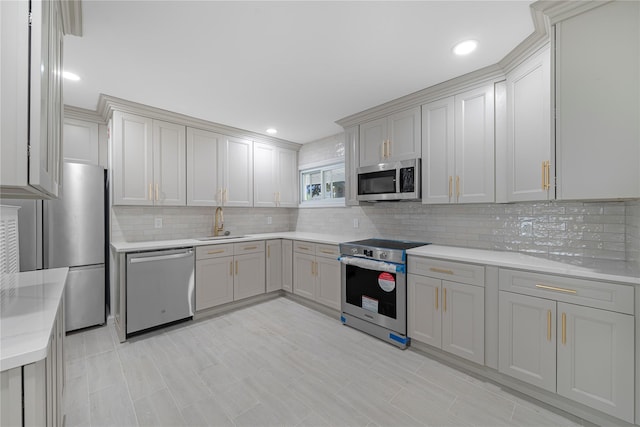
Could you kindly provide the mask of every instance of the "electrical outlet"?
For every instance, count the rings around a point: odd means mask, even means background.
[[[353,228],[358,228],[359,226],[359,222],[358,218],[354,218],[353,221]]]
[[[533,235],[533,226],[532,221],[523,221],[520,225],[520,235],[524,237],[532,237]]]
[[[156,228],[163,228],[163,222],[162,217],[155,217],[154,222],[155,229]]]
[[[273,217],[269,216],[267,218],[267,224],[270,225],[272,224],[272,218]]]

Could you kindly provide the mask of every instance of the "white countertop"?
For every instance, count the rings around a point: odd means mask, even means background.
[[[508,268],[528,270],[543,273],[557,274],[599,280],[611,281],[636,285],[640,285],[640,266],[626,262],[574,257],[548,256],[539,256],[515,252],[497,251],[433,245],[429,245],[407,250],[408,255],[422,256],[453,261],[457,261]]]
[[[342,242],[359,239],[356,236],[334,235],[321,233],[279,232],[275,233],[268,233],[243,235],[237,238],[228,238],[205,241],[194,239],[183,239],[156,241],[134,242],[112,242],[111,247],[117,252],[130,252],[156,250],[183,247],[187,247],[241,242],[258,240],[279,239],[285,239],[309,241],[326,244],[338,244]]]
[[[533,255],[515,252],[486,250],[434,245],[429,245],[407,250],[408,255],[422,256],[508,268],[520,269],[593,279],[611,281],[636,285],[640,285],[640,266],[622,261],[615,261],[599,260],[587,258]],[[231,238],[209,241],[202,241],[194,239],[187,239],[141,242],[117,242],[110,244],[116,252],[131,252],[230,243],[258,240],[279,239],[301,240],[327,244],[337,244],[350,241],[364,239],[362,236],[335,235],[320,233],[281,232],[245,235],[238,238]]]
[[[49,340],[59,306],[62,300],[67,276],[68,268],[59,268],[9,274],[2,274],[2,291],[0,299],[0,372],[44,359],[47,355]]]

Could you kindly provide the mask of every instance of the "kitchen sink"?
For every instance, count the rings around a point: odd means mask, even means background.
[[[228,235],[224,236],[213,236],[200,238],[196,238],[195,240],[202,241],[211,241],[227,239],[234,239],[246,237],[247,236],[241,235]]]

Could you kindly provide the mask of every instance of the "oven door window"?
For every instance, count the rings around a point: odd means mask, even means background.
[[[396,274],[366,269],[351,265],[346,265],[346,303],[360,307],[365,310],[375,312],[381,315],[391,318],[396,319],[397,313],[397,303]]]
[[[390,170],[358,174],[358,194],[362,195],[381,194],[396,193],[396,169]]]

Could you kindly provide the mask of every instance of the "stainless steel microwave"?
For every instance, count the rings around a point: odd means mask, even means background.
[[[407,160],[380,164],[357,168],[358,189],[357,200],[364,201],[420,200],[421,196],[420,189],[420,174],[421,162],[419,158]]]

